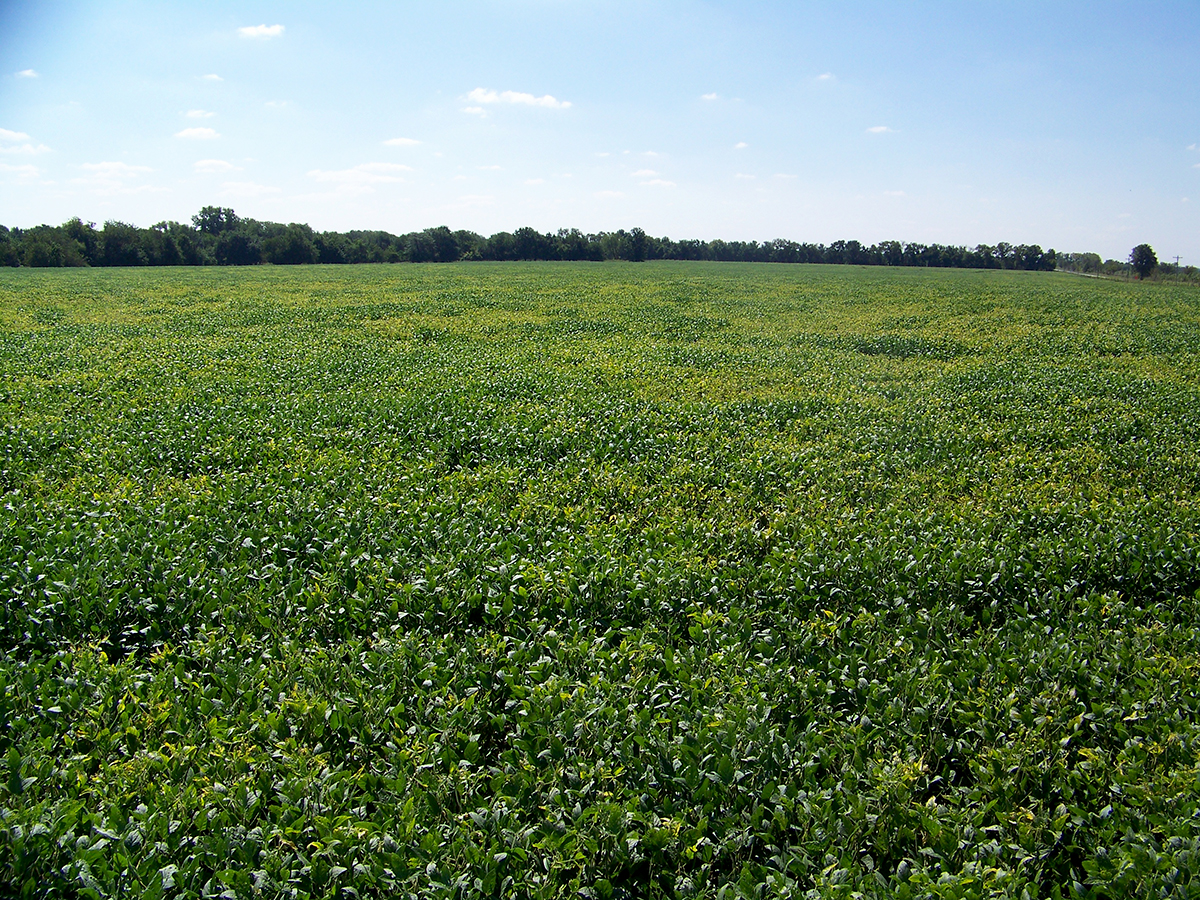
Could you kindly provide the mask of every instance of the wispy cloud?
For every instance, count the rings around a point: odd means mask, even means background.
[[[268,108],[275,109],[282,109],[286,108],[290,105],[288,101],[267,101],[263,104]]]
[[[492,205],[496,199],[491,195],[469,194],[458,197],[456,202],[447,204],[445,208],[452,210],[468,209],[473,208]]]
[[[405,137],[398,137],[383,141],[384,146],[415,146],[421,143],[419,140]]]
[[[817,82],[826,83],[832,82],[836,80],[835,76],[830,72],[826,72],[816,77]]]
[[[610,199],[619,198],[624,196],[623,192],[611,190],[602,190],[604,191],[594,192],[594,197],[601,199]]]
[[[748,148],[749,144],[743,141],[741,141],[734,145],[734,150],[740,150]]]
[[[39,77],[39,74],[34,69],[30,68],[29,69],[21,70],[15,73],[15,76],[19,78],[26,78],[30,79]]]
[[[0,147],[0,153],[29,155],[42,154],[40,153],[50,152],[50,148],[43,144],[24,143],[19,145]]]
[[[701,99],[707,101],[714,101],[718,99],[718,94],[714,92],[701,95]]]
[[[740,172],[735,174],[735,179],[744,180],[753,180],[757,177],[752,174],[740,173]]]
[[[881,125],[873,126],[866,129],[867,133],[875,134],[888,133],[894,133],[893,129],[887,126]]]
[[[107,161],[98,163],[85,163],[79,167],[100,177],[126,179],[135,177],[153,171],[149,166],[132,165],[118,161]]]
[[[218,159],[205,159],[194,162],[194,169],[197,173],[208,174],[221,174],[240,170],[238,167],[227,161]]]
[[[281,192],[279,187],[259,184],[255,182],[240,182],[228,181],[221,185],[223,196],[246,197],[257,197]]]
[[[413,171],[410,167],[395,163],[376,162],[361,164],[352,168],[340,170],[310,170],[306,175],[318,181],[363,187],[377,184],[398,183],[403,181],[400,173]]]
[[[475,115],[486,115],[486,111],[482,107],[474,106],[470,106],[462,108],[462,112]]]
[[[268,26],[263,24],[255,26],[247,26],[238,28],[238,33],[242,38],[259,39],[261,40],[274,38],[282,35],[285,29],[283,25],[279,24]]]
[[[1196,143],[1192,143],[1194,144],[1189,145],[1187,149],[1191,151],[1194,151],[1198,149],[1198,145]]]
[[[214,112],[198,109],[194,109],[186,112],[186,117],[194,119],[199,119],[210,118],[215,116]]]
[[[477,166],[476,168],[481,171],[501,171],[502,167],[499,165],[486,165],[484,166]]]
[[[175,133],[175,137],[184,139],[207,140],[215,139],[220,136],[218,132],[209,127],[190,127]]]
[[[633,177],[654,177],[660,174],[657,171],[649,169],[641,169],[631,173]]]
[[[17,181],[32,181],[37,179],[40,175],[40,169],[32,164],[10,165],[0,161],[0,173],[8,173],[15,177]]]
[[[797,177],[795,174],[779,173],[775,173],[774,177],[778,179],[791,180]]]
[[[202,76],[202,80],[218,82],[224,81],[222,77],[216,74],[207,74]]]
[[[539,185],[545,183],[545,179],[541,178],[529,178],[531,179],[526,179],[524,183],[527,185]]]
[[[676,183],[672,181],[656,178],[645,181],[639,182],[640,185],[645,186],[654,186],[668,188],[672,188],[676,187]]]
[[[497,92],[491,89],[477,88],[467,94],[467,100],[477,104],[495,104],[500,103],[532,106],[557,109],[565,109],[571,106],[570,101],[561,101],[549,94],[539,97],[529,93],[509,91]]]
[[[105,161],[97,163],[85,163],[80,166],[87,176],[72,181],[90,188],[97,193],[103,195],[126,194],[166,190],[163,188],[143,183],[136,183],[143,176],[153,171],[150,167],[130,164],[119,161]]]
[[[883,192],[884,196],[895,197],[902,197],[906,196],[906,192],[902,190],[890,190]]]
[[[11,154],[32,155],[47,152],[51,149],[43,144],[35,144],[29,135],[23,132],[18,132],[0,128],[0,153]]]

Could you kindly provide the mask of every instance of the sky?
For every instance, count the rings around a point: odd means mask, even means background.
[[[25,227],[67,221],[186,222],[206,204],[233,208],[241,216],[330,230],[379,229],[401,233],[442,225],[488,235],[529,225],[543,232],[574,227],[590,233],[637,227],[673,239],[932,242],[970,246],[1008,241],[1125,260],[1136,243],[1150,243],[1162,259],[1200,266],[1200,2],[768,2],[761,0],[427,0],[423,2],[197,2],[0,0],[0,225]]]

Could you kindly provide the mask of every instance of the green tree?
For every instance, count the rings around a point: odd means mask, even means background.
[[[639,227],[634,227],[629,234],[628,249],[628,259],[635,262],[643,262],[647,257],[647,237],[643,229]]]
[[[77,242],[84,260],[90,265],[98,264],[100,256],[100,234],[95,228],[94,223],[84,224],[79,217],[74,217],[62,225],[62,232],[69,238]]]
[[[100,244],[99,253],[101,266],[133,266],[146,265],[148,261],[147,255],[142,246],[142,236],[137,228],[129,224],[109,219],[100,235]]]
[[[1129,262],[1139,278],[1144,278],[1151,274],[1158,265],[1158,261],[1154,250],[1147,244],[1143,243],[1136,246],[1131,252]]]
[[[65,257],[62,247],[58,244],[39,234],[31,239],[27,239],[24,244],[24,265],[30,267],[62,267],[65,263]]]
[[[191,218],[195,228],[205,234],[216,235],[235,229],[241,221],[232,208],[206,206]]]
[[[250,265],[262,262],[262,253],[258,242],[248,235],[240,231],[229,231],[220,235],[215,245],[215,258],[219,265]]]
[[[8,228],[0,225],[0,266],[13,267],[20,265],[20,257],[17,248],[16,242],[12,240],[11,233]]]
[[[267,262],[278,265],[313,264],[319,260],[319,251],[314,242],[314,234],[308,224],[290,223],[280,232],[266,239],[262,245],[262,250]]]

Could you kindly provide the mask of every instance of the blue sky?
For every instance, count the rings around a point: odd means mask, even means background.
[[[329,229],[378,228],[398,233],[443,224],[487,234],[529,225],[544,231],[573,226],[589,232],[635,227],[679,239],[899,240],[973,245],[1006,241],[1125,258],[1134,244],[1149,241],[1162,257],[1200,265],[1200,3],[701,2],[697,0],[478,0],[407,3],[0,1],[0,223],[10,226],[117,219],[144,226],[164,219],[186,221],[203,205],[228,205],[244,216]]]

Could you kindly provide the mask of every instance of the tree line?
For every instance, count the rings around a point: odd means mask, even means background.
[[[1200,282],[1200,269],[1194,266],[1159,260],[1150,245],[1141,244],[1132,249],[1128,259],[1123,261],[1112,259],[1104,260],[1096,253],[1058,254],[1057,265],[1060,270],[1095,276],[1131,278],[1135,276],[1140,279],[1151,277],[1161,280],[1180,281],[1195,283]]]
[[[317,232],[305,224],[281,224],[240,217],[231,209],[206,205],[188,224],[164,221],[145,229],[110,220],[101,229],[76,217],[60,226],[43,225],[27,229],[0,227],[0,265],[42,267],[79,266],[117,266],[390,263],[405,262],[451,262],[463,260],[618,260],[641,261],[656,259],[1041,270],[1055,270],[1060,257],[1053,249],[1004,243],[968,247],[893,241],[866,245],[854,240],[839,240],[826,245],[779,239],[771,241],[678,240],[650,236],[639,228],[589,234],[570,228],[547,234],[528,227],[484,237],[468,230],[452,231],[445,226],[399,235],[378,231]]]

